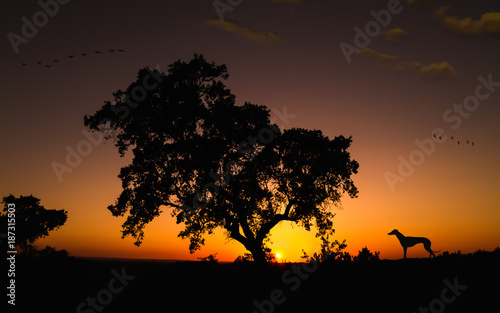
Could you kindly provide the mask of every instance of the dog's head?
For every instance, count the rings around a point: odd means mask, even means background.
[[[397,229],[395,229],[389,233],[387,234],[390,235],[397,235],[395,234],[399,233]]]

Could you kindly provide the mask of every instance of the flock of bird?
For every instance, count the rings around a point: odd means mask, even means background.
[[[54,63],[60,63],[62,59],[55,59],[50,63],[45,63],[41,61],[36,61],[36,65],[37,64],[41,66],[45,66],[47,68],[53,67]],[[105,51],[101,51],[97,50],[91,51],[95,54],[102,54],[106,52],[111,53],[118,52],[123,53],[127,52],[125,50],[121,49],[112,49]],[[80,55],[84,57],[87,57],[89,53],[81,53]],[[72,59],[76,56],[74,55],[68,55],[66,56],[70,59]],[[26,66],[30,64],[27,63],[21,63],[22,66]]]
[[[466,140],[466,144],[468,144],[469,146],[469,144],[473,147],[475,146],[474,142],[470,140]],[[436,136],[436,134],[433,134],[434,139],[435,138],[439,138],[439,140],[442,140],[442,136]],[[460,140],[456,140],[457,144],[460,145],[461,143],[461,141]],[[455,140],[454,136],[452,136],[450,137],[452,141],[456,141]],[[463,140],[462,142],[464,142]]]

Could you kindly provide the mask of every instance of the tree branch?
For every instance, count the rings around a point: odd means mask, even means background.
[[[228,229],[230,232],[230,237],[238,241],[244,245],[246,248],[248,241],[248,239],[241,234],[239,230],[239,222],[238,224],[235,220],[234,222],[231,222],[228,228]]]
[[[240,224],[247,239],[255,239],[255,235],[254,234],[250,228],[248,222],[245,217],[238,215],[239,224]]]
[[[256,238],[258,242],[262,241],[272,228],[276,226],[279,222],[284,221],[292,221],[296,222],[296,218],[291,218],[284,214],[277,214],[268,222],[261,226],[261,227],[257,233]],[[287,215],[290,210],[291,205],[289,204],[286,209],[285,211]]]
[[[284,211],[283,216],[287,218],[289,217],[289,213],[291,209],[292,205],[292,204],[289,200],[287,207],[286,205],[285,212]]]

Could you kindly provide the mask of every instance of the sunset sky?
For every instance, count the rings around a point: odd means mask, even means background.
[[[67,147],[74,150],[85,139],[83,117],[94,113],[119,89],[124,90],[136,77],[138,70],[147,66],[166,72],[168,65],[179,59],[189,62],[195,52],[218,64],[226,64],[230,75],[226,84],[236,96],[237,106],[249,101],[292,116],[288,122],[277,117],[277,124],[282,128],[298,127],[321,130],[331,138],[339,135],[352,136],[351,157],[360,163],[359,173],[352,178],[359,191],[358,199],[344,198],[334,220],[337,241],[346,239],[347,251],[354,255],[365,246],[380,253],[381,258],[402,258],[403,251],[397,239],[386,234],[396,228],[405,235],[429,237],[433,250],[472,252],[478,249],[493,250],[500,242],[500,1],[435,0],[393,1],[247,0],[219,15],[211,0],[153,1],[90,1],[74,1],[49,7],[52,16],[43,19],[42,8],[34,1],[10,1],[2,3],[0,20],[3,37],[1,46],[2,92],[0,123],[0,196],[34,194],[46,208],[68,210],[68,220],[63,227],[36,243],[41,247],[50,245],[76,256],[170,259],[192,259],[214,253],[223,261],[231,261],[246,251],[238,242],[226,240],[221,231],[207,237],[207,244],[195,254],[189,254],[188,241],[176,237],[182,229],[166,211],[146,227],[145,240],[140,247],[133,246],[133,238],[121,239],[121,225],[126,217],[113,217],[106,207],[114,202],[121,191],[121,181],[117,178],[120,168],[130,163],[131,155],[121,159],[113,142],[98,142],[71,173],[63,173],[61,182],[52,168],[53,162],[66,163]],[[302,248],[309,253],[320,251],[320,241],[302,228],[283,222],[273,230],[271,247],[286,260],[299,262]],[[39,29],[21,41],[25,20],[33,21],[35,15]],[[422,245],[408,249],[408,257],[428,257]],[[358,34],[366,28],[373,37]],[[389,15],[380,14],[381,10],[393,10]]]

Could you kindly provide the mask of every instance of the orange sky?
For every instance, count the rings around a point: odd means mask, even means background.
[[[490,176],[490,172],[499,172],[500,168],[493,155],[483,152],[488,150],[480,144],[474,149],[462,150],[461,158],[449,158],[458,150],[449,141],[436,145],[436,153],[430,157],[403,183],[395,185],[396,191],[392,192],[384,177],[385,170],[397,171],[397,153],[408,154],[415,148],[413,144],[402,145],[403,148],[391,148],[391,143],[372,145],[368,142],[363,143],[354,136],[352,155],[360,164],[360,172],[353,178],[361,193],[357,199],[344,198],[343,209],[333,209],[337,214],[335,218],[336,240],[347,240],[347,251],[355,255],[364,245],[373,251],[381,251],[381,258],[401,258],[402,249],[395,237],[386,234],[394,228],[398,228],[403,234],[411,236],[424,236],[431,239],[434,250],[472,252],[478,249],[491,250],[499,245],[500,236],[498,198],[495,192],[498,186],[498,178]],[[125,219],[112,217],[106,208],[120,192],[120,182],[116,177],[120,167],[127,163],[127,159],[120,159],[111,145],[102,145],[74,172],[66,176],[64,182],[56,189],[49,185],[44,188],[37,187],[43,203],[47,208],[65,208],[70,212],[66,225],[37,244],[43,245],[47,244],[67,249],[72,255],[147,258],[193,259],[213,253],[218,253],[219,260],[230,261],[246,251],[238,242],[226,240],[221,231],[207,238],[207,243],[202,250],[192,255],[188,254],[188,242],[176,237],[182,226],[175,224],[168,211],[147,226],[145,240],[141,247],[134,246],[132,238],[120,239],[121,224]],[[320,241],[311,233],[287,222],[277,226],[272,233],[272,248],[287,260],[298,261],[304,248],[309,254],[319,250]],[[427,257],[427,253],[420,245],[409,250],[408,257]],[[290,125],[308,124],[297,116]],[[392,155],[392,159],[386,157],[379,151],[386,151],[385,155]]]
[[[112,217],[107,208],[121,193],[121,183],[116,176],[130,158],[120,158],[112,142],[94,146],[91,153],[60,182],[51,167],[53,161],[64,162],[67,146],[75,148],[83,139],[83,115],[94,113],[118,89],[124,89],[134,80],[139,69],[148,66],[164,69],[177,59],[189,60],[195,52],[214,62],[227,65],[230,77],[226,84],[236,96],[238,106],[247,101],[281,110],[286,106],[289,113],[297,116],[282,128],[299,127],[322,130],[328,136],[354,136],[350,155],[360,163],[359,173],[353,179],[360,192],[357,199],[343,199],[343,209],[334,209],[337,214],[334,220],[337,241],[347,240],[347,251],[354,255],[365,246],[386,258],[401,258],[403,251],[396,238],[386,234],[396,228],[405,235],[429,237],[433,250],[472,252],[478,249],[491,250],[500,245],[500,139],[500,91],[492,92],[456,130],[442,117],[445,112],[474,93],[480,83],[478,77],[492,75],[494,81],[500,81],[499,36],[487,34],[463,34],[457,29],[444,26],[433,13],[443,1],[429,2],[417,7],[404,4],[404,11],[393,17],[389,28],[401,27],[409,36],[400,42],[386,42],[381,35],[372,39],[368,47],[379,54],[353,56],[349,65],[338,46],[342,42],[353,43],[355,26],[363,27],[372,18],[369,11],[383,9],[388,1],[360,1],[355,4],[314,1],[298,3],[246,2],[226,15],[235,24],[236,33],[203,22],[218,17],[210,2],[190,1],[163,3],[145,1],[140,4],[119,3],[120,14],[116,14],[117,3],[92,1],[68,4],[16,54],[6,39],[0,47],[2,67],[7,74],[0,79],[3,89],[0,119],[0,194],[35,195],[48,209],[66,209],[69,213],[66,225],[36,243],[67,250],[74,256],[186,259],[217,253],[220,260],[231,261],[246,251],[238,242],[227,241],[220,232],[207,238],[207,244],[197,254],[189,255],[188,242],[176,237],[183,225],[176,225],[168,210],[146,227],[146,237],[141,247],[134,246],[131,238],[121,239],[121,226],[125,218]],[[298,261],[303,248],[310,254],[319,251],[320,241],[310,232],[283,222],[272,231],[272,248],[286,260]],[[432,140],[432,131],[441,127],[450,138],[437,146],[408,177],[391,188],[384,175],[389,172],[398,174],[399,156],[407,159],[419,149],[414,140]],[[29,6],[13,3],[0,13],[4,33],[21,31],[21,16],[30,16],[39,9],[35,2]],[[476,21],[485,12],[500,12],[499,3],[453,1],[451,14]],[[416,62],[425,65],[447,62],[457,71],[453,77],[426,75],[404,66]],[[127,53],[80,56],[70,60],[66,55],[96,50],[123,48]],[[281,40],[256,41],[253,32],[276,33]],[[408,249],[408,257],[428,257],[422,245]],[[36,61],[52,62],[56,58],[63,60],[49,69],[37,66]],[[383,55],[395,56],[395,63],[380,64]],[[475,146],[467,145],[466,140],[475,140]]]
[[[471,252],[480,249],[491,250],[499,245],[500,234],[498,204],[495,200],[495,179],[484,180],[488,173],[478,171],[479,165],[460,171],[442,171],[439,176],[433,174],[444,160],[438,155],[401,186],[400,192],[392,193],[383,179],[383,172],[375,167],[370,172],[370,151],[360,152],[354,143],[353,155],[361,164],[360,173],[354,177],[361,194],[357,199],[344,199],[342,209],[334,209],[337,214],[335,218],[336,240],[347,239],[347,251],[356,254],[365,244],[371,251],[381,251],[381,258],[401,258],[402,249],[395,237],[386,234],[394,228],[398,228],[403,234],[411,236],[425,236],[431,239],[434,250]],[[230,261],[246,251],[237,241],[227,241],[221,232],[207,237],[207,245],[200,251],[192,255],[188,254],[188,242],[176,237],[182,226],[177,225],[167,212],[147,226],[145,239],[141,247],[134,246],[132,238],[120,239],[121,224],[125,219],[112,217],[105,207],[112,202],[120,190],[119,179],[104,179],[120,169],[116,162],[120,159],[113,153],[106,153],[107,147],[103,147],[98,153],[108,160],[98,171],[103,179],[89,185],[84,181],[85,176],[92,175],[85,171],[85,167],[100,166],[90,160],[74,177],[68,176],[67,187],[54,191],[41,189],[42,203],[48,208],[66,208],[69,212],[68,222],[59,230],[37,243],[42,246],[46,244],[69,250],[72,255],[141,258],[191,259],[217,252],[220,260]],[[302,248],[311,253],[319,250],[320,241],[314,237],[314,233],[283,222],[272,231],[273,251],[281,253],[286,260],[295,261],[299,260]],[[421,245],[409,249],[408,257],[426,257],[427,253]],[[73,190],[86,190],[85,194],[69,192]],[[464,184],[464,181],[478,181],[474,184]],[[480,193],[491,197],[477,197]],[[68,197],[57,196],[68,192]],[[371,162],[385,162],[382,160],[372,160]],[[485,158],[484,162],[493,162]]]

